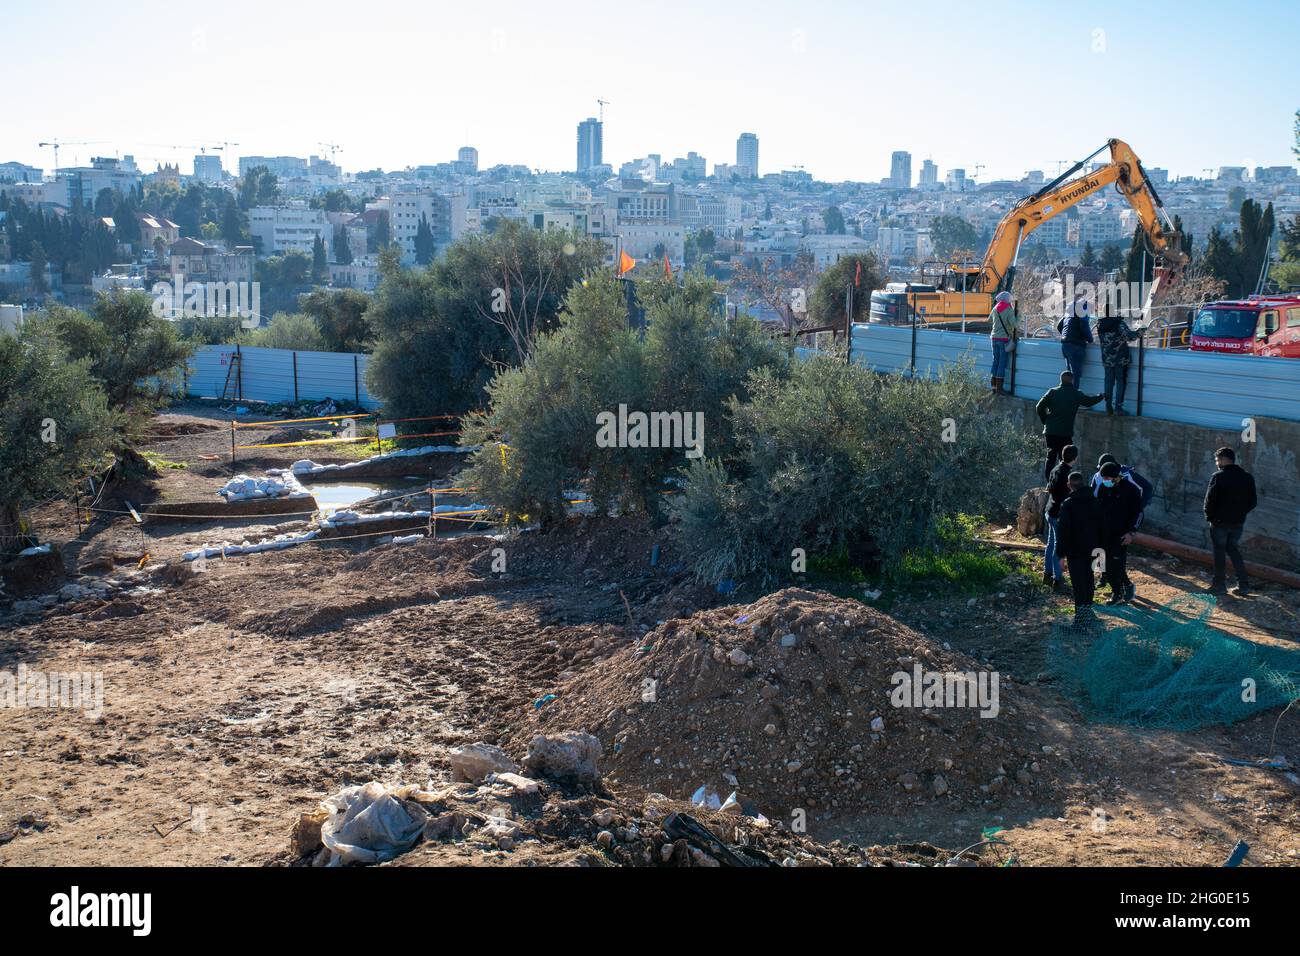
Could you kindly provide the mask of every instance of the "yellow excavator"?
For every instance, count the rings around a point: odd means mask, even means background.
[[[1182,248],[1182,236],[1176,229],[1139,159],[1125,142],[1114,138],[1033,194],[1019,201],[999,222],[981,264],[944,263],[932,282],[923,270],[920,282],[890,283],[871,294],[870,321],[891,324],[937,324],[986,319],[992,308],[994,294],[1012,290],[1020,251],[1025,238],[1039,226],[1112,184],[1134,209],[1156,259],[1155,277],[1143,309],[1146,317],[1159,292],[1187,265],[1188,257]],[[1094,158],[1109,149],[1110,161],[1099,169],[1078,175]]]

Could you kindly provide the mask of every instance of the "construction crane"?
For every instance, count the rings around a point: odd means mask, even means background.
[[[330,151],[330,158],[331,164],[336,165],[336,152],[342,150],[342,147],[337,144],[322,142],[318,142],[318,145],[322,146]]]
[[[1158,257],[1154,280],[1143,308],[1143,318],[1149,318],[1151,308],[1161,290],[1178,275],[1188,262],[1180,234],[1175,228],[1141,162],[1127,144],[1115,138],[1012,207],[997,226],[981,263],[943,263],[935,282],[928,282],[924,266],[920,283],[890,283],[886,289],[871,293],[871,321],[898,324],[910,322],[914,313],[926,324],[954,322],[989,315],[997,291],[1012,291],[1020,249],[1026,237],[1038,227],[1112,184],[1135,211],[1153,255]],[[1093,158],[1109,149],[1111,160],[1092,172],[1085,169]]]
[[[611,101],[610,101],[597,97],[599,121],[603,124],[603,109],[605,105],[612,105]]]
[[[39,142],[38,148],[50,147],[53,149],[54,163],[54,169],[56,172],[59,167],[58,154],[60,148],[64,146],[93,145],[100,145],[104,141],[93,141],[71,142],[62,141],[56,139],[46,142]]]

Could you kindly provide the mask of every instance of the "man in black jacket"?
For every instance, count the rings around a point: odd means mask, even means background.
[[[1093,397],[1087,396],[1075,387],[1075,380],[1071,372],[1064,371],[1060,373],[1060,385],[1045,392],[1036,405],[1036,412],[1043,424],[1043,433],[1047,451],[1047,457],[1043,473],[1046,480],[1059,459],[1060,450],[1073,443],[1073,432],[1077,413],[1080,407],[1091,407],[1102,401],[1104,396],[1100,395]]]
[[[1075,471],[1068,475],[1069,496],[1061,503],[1056,528],[1056,559],[1068,568],[1075,606],[1075,624],[1085,624],[1092,618],[1092,606],[1094,591],[1093,568],[1094,552],[1100,547],[1099,506],[1092,494],[1082,473]]]
[[[1101,545],[1106,555],[1105,575],[1112,591],[1108,604],[1119,604],[1132,599],[1136,590],[1126,571],[1127,546],[1131,541],[1142,518],[1141,493],[1135,484],[1123,479],[1119,463],[1112,461],[1105,464],[1100,469],[1101,483],[1095,494],[1100,510],[1101,532]]]
[[[1219,594],[1225,593],[1226,575],[1226,558],[1230,557],[1239,583],[1232,593],[1238,597],[1248,595],[1248,583],[1244,560],[1239,549],[1239,543],[1247,514],[1256,507],[1258,502],[1255,483],[1251,475],[1235,463],[1235,450],[1223,446],[1214,453],[1218,470],[1210,480],[1204,502],[1204,514],[1209,523],[1214,555],[1214,577],[1209,592]]]

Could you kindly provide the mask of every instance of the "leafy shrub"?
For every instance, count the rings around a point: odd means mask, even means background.
[[[674,505],[686,544],[694,550],[699,577],[712,581],[755,574],[770,582],[789,572],[794,548],[802,548],[807,556],[874,552],[886,577],[903,574],[903,556],[940,545],[944,516],[1012,503],[1034,461],[1034,440],[1013,422],[991,411],[986,391],[968,363],[947,369],[938,379],[910,379],[880,375],[823,355],[794,364],[786,379],[761,369],[750,378],[750,400],[734,400],[730,407],[739,453],[730,461],[692,462],[683,494]]]
[[[641,283],[649,329],[643,338],[629,328],[623,288],[609,273],[599,272],[570,292],[557,330],[539,335],[532,353],[521,367],[499,371],[488,387],[490,406],[486,413],[467,417],[462,441],[486,446],[474,456],[467,482],[479,488],[478,495],[515,520],[525,515],[548,523],[564,514],[567,494],[585,480],[595,509],[658,513],[665,479],[687,463],[683,448],[599,447],[597,415],[627,406],[628,411],[702,413],[705,455],[731,447],[729,424],[723,414],[726,401],[734,395],[744,396],[746,377],[753,368],[781,366],[782,349],[761,333],[756,323],[744,316],[729,323],[712,309],[716,285],[700,276],[688,276],[681,287],[666,281]]]

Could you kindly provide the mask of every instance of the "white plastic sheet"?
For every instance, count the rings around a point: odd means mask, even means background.
[[[321,826],[322,843],[331,852],[327,866],[339,866],[350,863],[373,864],[390,860],[410,849],[420,838],[428,818],[427,812],[417,804],[399,799],[394,789],[373,781],[367,784],[348,787],[322,802],[321,806],[332,814]]]

